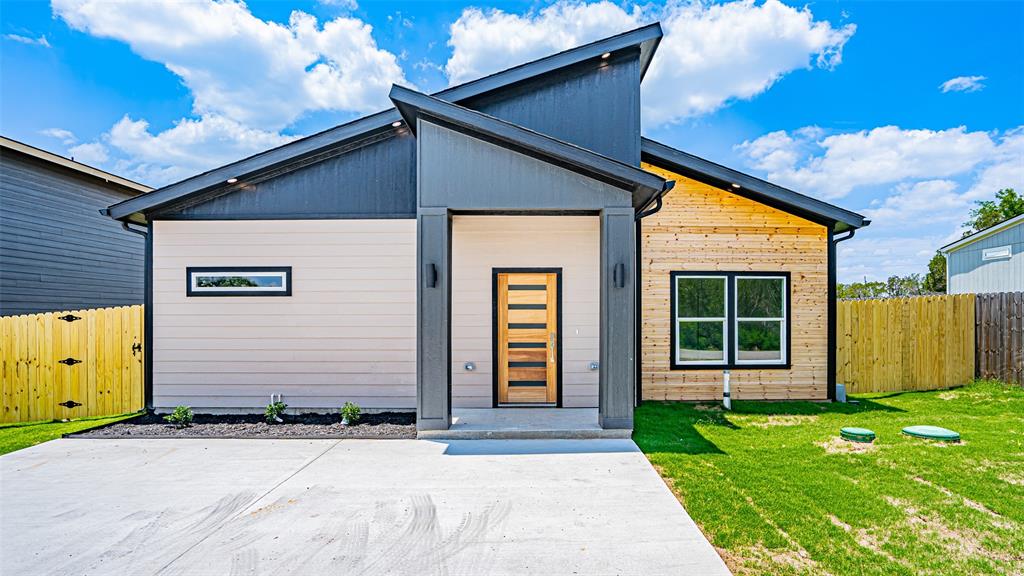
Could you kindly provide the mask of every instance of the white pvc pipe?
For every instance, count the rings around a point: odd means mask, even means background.
[[[730,371],[726,369],[723,372],[723,405],[726,410],[731,410],[730,383]]]

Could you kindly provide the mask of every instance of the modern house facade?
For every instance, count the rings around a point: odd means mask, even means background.
[[[951,294],[1013,292],[1024,291],[1024,215],[1019,215],[940,248],[947,261],[947,292]]]
[[[700,399],[720,397],[723,370],[732,372],[736,397],[828,399],[833,392],[835,243],[867,223],[863,217],[640,137],[640,85],[662,35],[656,23],[429,95],[395,85],[389,95],[395,107],[109,207],[108,214],[146,232],[150,404],[159,411],[184,403],[200,411],[255,411],[274,393],[299,410],[330,410],[349,400],[371,409],[415,409],[420,430],[445,430],[451,425],[452,408],[593,407],[605,429],[630,429],[634,405],[641,399]]]
[[[144,300],[144,240],[140,235],[124,230],[121,225],[99,214],[106,206],[147,193],[151,188],[61,156],[0,136],[0,316],[137,304]]]

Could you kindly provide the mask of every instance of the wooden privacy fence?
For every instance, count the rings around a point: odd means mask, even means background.
[[[22,422],[120,414],[142,410],[144,402],[143,335],[144,318],[143,306],[133,306],[2,317],[0,321],[2,394],[3,406],[0,423]]]
[[[857,393],[940,389],[969,383],[975,376],[975,294],[965,294],[869,300],[841,301],[837,303],[837,356],[836,381],[845,384],[849,393]]]
[[[1024,292],[1007,293],[977,294],[976,312],[977,377],[997,379],[1024,386]]]

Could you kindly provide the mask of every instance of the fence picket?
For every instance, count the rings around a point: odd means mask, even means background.
[[[882,392],[909,390],[930,390],[964,384],[974,377],[974,333],[975,315],[973,295],[950,295],[876,300],[840,301],[837,306],[837,346],[837,381],[845,384],[849,393]]]
[[[113,308],[0,317],[0,369],[2,404],[0,423],[6,423],[110,415],[137,411],[143,408],[144,386],[141,353],[132,353],[132,344],[142,345],[144,335],[142,306]],[[68,408],[58,404],[69,400],[80,403],[78,407]],[[69,322],[57,318],[71,313],[80,319]],[[59,362],[70,357],[81,362],[69,365]]]

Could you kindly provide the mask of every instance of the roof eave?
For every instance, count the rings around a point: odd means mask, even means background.
[[[958,250],[977,241],[994,235],[1019,224],[1024,223],[1024,213],[974,233],[969,236],[960,239],[939,248],[938,251],[945,254]]]
[[[752,176],[676,149],[647,138],[643,138],[641,148],[643,161],[722,189],[831,227],[835,233],[867,226],[871,223],[864,216],[782,187]]]

